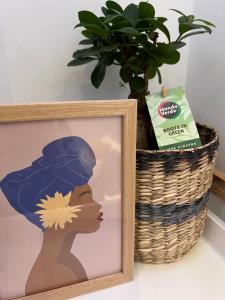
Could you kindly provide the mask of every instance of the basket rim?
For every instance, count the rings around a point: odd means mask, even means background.
[[[214,134],[215,135],[214,139],[210,142],[199,147],[192,148],[188,149],[177,150],[154,150],[138,149],[137,147],[136,152],[148,153],[151,154],[169,153],[174,153],[178,154],[183,153],[193,153],[199,150],[204,149],[210,146],[216,142],[218,141],[219,137],[218,133],[215,129],[203,124],[197,123],[195,124],[202,127],[203,127],[206,129],[211,130]]]

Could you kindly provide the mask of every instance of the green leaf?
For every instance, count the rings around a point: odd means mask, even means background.
[[[186,16],[182,16],[178,18],[178,22],[181,24],[186,24],[187,22],[188,21]]]
[[[155,14],[155,10],[153,6],[149,3],[145,2],[140,2],[138,8],[139,10],[139,14],[141,18],[154,18]]]
[[[195,19],[194,22],[199,21],[199,22],[203,22],[205,24],[209,26],[216,27],[214,24],[206,20],[199,19]]]
[[[153,55],[150,59],[149,57],[144,61],[146,62],[146,66],[149,68],[150,67],[158,68],[162,66],[163,64],[162,60],[161,62],[160,59],[155,55]]]
[[[148,77],[148,79],[152,79],[156,76],[157,70],[157,69],[154,65],[150,65],[149,69],[148,67],[148,73],[147,71]]]
[[[170,33],[166,26],[161,22],[152,18],[145,18],[147,19],[142,19],[136,23],[136,28],[143,31],[144,30],[150,30],[148,29],[154,30],[158,29],[165,34],[169,42],[170,42]]]
[[[118,29],[120,29],[125,28],[130,26],[130,23],[126,20],[122,20],[124,21],[120,21],[114,24],[113,25],[111,28],[112,31]]]
[[[147,54],[146,61],[147,63],[149,60],[152,61],[152,59],[160,61],[159,60],[157,53],[158,49],[156,46],[149,42],[146,43],[143,43],[143,50],[141,51],[141,55],[143,55],[143,57],[146,53]]]
[[[84,37],[89,38],[87,39],[93,38],[93,35],[91,31],[87,30],[84,30],[81,32]]]
[[[143,44],[144,43],[148,41],[148,38],[146,34],[142,34],[135,36],[135,41],[133,38],[132,42],[133,44],[133,42],[138,44],[139,43]]]
[[[104,25],[103,24],[95,14],[89,11],[80,11],[78,14],[80,22],[80,23],[85,24],[91,24],[99,27],[104,29]]]
[[[91,80],[92,84],[96,87],[94,88],[99,88],[99,87],[104,79],[105,78],[106,70],[106,65],[100,62],[99,62],[94,69],[91,76]]]
[[[140,34],[137,30],[131,27],[126,27],[119,29],[113,31],[125,33],[127,34],[136,35]]]
[[[82,40],[78,43],[81,45],[92,45],[94,41],[93,39],[84,39],[86,40]]]
[[[162,43],[158,43],[157,46],[157,50],[156,55],[163,63],[168,64],[176,64],[180,59],[180,54],[174,47],[169,44]]]
[[[158,21],[155,21],[155,24],[159,30],[163,32],[166,36],[169,42],[170,42],[170,35],[169,31],[165,25]]]
[[[103,7],[101,9],[104,15],[107,16],[111,14],[111,13],[107,8]]]
[[[181,23],[183,24],[179,24],[179,32],[181,35],[187,32],[192,30],[201,28],[201,25],[193,24]]]
[[[162,84],[162,77],[159,69],[156,70],[158,71],[156,71],[158,76],[158,80],[159,84]]]
[[[181,35],[188,31],[192,30],[192,26],[186,23],[180,23],[179,27],[179,31],[180,35]]]
[[[212,29],[210,27],[203,25],[202,24],[200,28],[205,29],[210,35],[212,33]]]
[[[189,15],[187,16],[182,16],[179,18],[178,19],[179,23],[182,24],[183,23],[188,24],[192,24],[194,20],[194,15]]]
[[[109,66],[113,64],[114,60],[114,56],[112,52],[106,52],[108,53],[103,53],[101,56],[101,62],[107,66]]]
[[[83,27],[84,26],[80,23],[79,23],[73,28],[75,29],[79,27]]]
[[[74,58],[80,58],[94,56],[98,55],[104,52],[111,52],[116,49],[117,49],[119,44],[112,44],[112,45],[100,47],[99,48],[95,47],[92,47],[75,51],[73,55]]]
[[[161,67],[163,63],[158,60],[160,59],[156,58],[151,58],[145,61],[146,62],[145,66],[147,69],[149,78],[154,78],[156,74],[156,70],[160,67]]]
[[[125,62],[126,57],[124,53],[120,52],[116,52],[114,56],[115,56],[115,60],[121,65]]]
[[[186,44],[186,43],[179,41],[173,41],[175,42],[171,42],[170,45],[174,47],[174,49],[179,49],[185,46]]]
[[[105,30],[98,26],[91,24],[85,24],[85,28],[90,32],[100,37],[101,39],[106,40],[107,36],[107,32]]]
[[[134,24],[136,24],[138,20],[139,14],[138,10],[137,5],[133,4],[129,4],[125,9],[122,15],[134,26],[136,25]]]
[[[119,16],[115,14],[116,15],[111,15],[107,16],[103,22],[103,24],[107,24],[116,22],[120,20],[121,18],[121,16]]]
[[[142,64],[141,58],[136,57],[132,57],[128,59],[126,63],[126,65],[130,67],[135,73],[142,72],[143,72],[143,62]]]
[[[110,52],[118,48],[119,46],[119,44],[113,44],[99,48],[100,51],[103,52]]]
[[[142,30],[140,29],[147,31],[145,30],[149,30],[152,26],[151,22],[154,22],[155,21],[154,18],[148,18],[144,19],[141,19],[136,23],[135,28],[139,29],[137,30]]]
[[[69,62],[67,66],[77,66],[85,64],[93,61],[94,60],[96,59],[94,58],[87,57],[85,58],[75,59],[70,62],[70,64]]]
[[[114,1],[106,1],[106,5],[109,10],[112,10],[117,12],[121,14],[123,13],[123,9],[122,8],[119,4]]]
[[[188,15],[187,18],[189,23],[192,23],[194,20],[194,15]]]
[[[120,70],[120,76],[122,80],[126,83],[128,83],[130,80],[132,76],[132,72],[129,67],[130,66],[122,66]]]
[[[100,53],[99,49],[95,47],[91,47],[91,48],[84,49],[75,51],[73,55],[73,58],[77,58],[78,59],[87,57],[91,56],[95,56],[99,54]]]
[[[171,10],[178,13],[179,14],[186,18],[187,18],[185,14],[180,11],[176,9],[169,9]]]
[[[196,35],[207,33],[207,31],[196,31],[192,32],[183,36],[180,40],[180,41],[186,38],[191,36]]]
[[[161,17],[156,17],[155,19],[160,22],[163,23],[167,21],[167,18]]]
[[[105,16],[100,16],[99,19],[103,24],[104,19],[105,21]]]
[[[132,88],[133,89],[138,92],[143,92],[145,89],[146,85],[145,80],[141,77],[136,76],[132,77],[132,78],[130,83]]]

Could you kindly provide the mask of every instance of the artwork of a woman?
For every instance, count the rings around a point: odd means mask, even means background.
[[[101,211],[101,205],[94,200],[92,194],[92,190],[88,182],[93,173],[93,169],[96,163],[95,154],[89,145],[81,137],[71,136],[55,140],[45,146],[42,152],[42,156],[33,162],[32,165],[24,169],[13,172],[4,177],[0,184],[1,189],[12,207],[19,213],[24,215],[27,219],[43,231],[43,241],[41,250],[32,268],[27,280],[25,290],[26,295],[44,291],[83,281],[88,280],[86,272],[80,261],[70,252],[75,238],[78,233],[91,233],[97,231],[103,218],[103,214]]]

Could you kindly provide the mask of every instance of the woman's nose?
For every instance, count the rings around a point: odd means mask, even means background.
[[[99,202],[95,201],[93,202],[95,202],[98,209],[100,210],[102,207],[102,206]]]

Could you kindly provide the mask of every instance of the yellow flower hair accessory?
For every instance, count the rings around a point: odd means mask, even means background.
[[[39,201],[43,202],[36,205],[42,208],[42,210],[37,211],[36,214],[40,215],[40,219],[44,228],[51,228],[54,226],[57,230],[59,226],[59,228],[64,229],[66,222],[72,223],[72,218],[78,218],[77,213],[81,211],[81,205],[77,206],[69,206],[70,199],[72,194],[70,191],[67,195],[63,196],[63,194],[58,192],[56,192],[54,196],[55,197],[51,197],[47,195],[46,194],[47,201],[46,199],[42,199]]]

